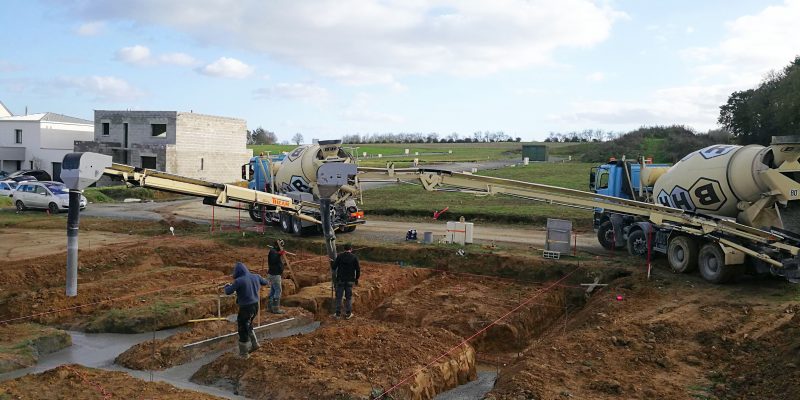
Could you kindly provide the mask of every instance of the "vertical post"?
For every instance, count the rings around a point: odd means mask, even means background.
[[[215,205],[212,205],[212,215],[211,232],[212,233],[214,232],[215,218]]]
[[[67,222],[67,247],[66,296],[71,297],[77,296],[77,289],[78,279],[77,275],[78,265],[78,238],[79,228],[81,191],[71,189],[69,192],[69,204]]]
[[[649,281],[651,274],[651,258],[652,236],[652,229],[648,231],[647,242],[647,278]]]
[[[577,254],[577,232],[574,232],[573,235],[573,256],[574,258]]]
[[[238,222],[237,226],[239,231],[241,231],[241,203],[239,202],[237,202],[238,218]]]

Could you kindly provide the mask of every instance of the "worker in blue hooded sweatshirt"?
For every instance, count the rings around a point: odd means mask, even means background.
[[[261,286],[269,285],[268,281],[257,274],[250,273],[246,266],[240,262],[236,262],[232,276],[234,279],[233,283],[224,285],[224,293],[229,296],[235,292],[237,296],[237,302],[239,309],[237,320],[239,341],[238,342],[239,355],[243,358],[248,358],[249,353],[258,349],[259,345],[253,329],[252,323],[259,310],[259,302],[260,298],[259,293]],[[247,344],[249,339],[251,346],[249,352]]]

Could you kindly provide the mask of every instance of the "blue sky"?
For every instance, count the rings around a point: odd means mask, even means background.
[[[5,44],[0,50],[0,99],[16,114],[48,111],[92,119],[94,109],[178,110],[244,118],[251,129],[261,125],[286,140],[299,131],[306,138],[331,138],[352,133],[393,132],[429,132],[470,134],[477,130],[502,131],[529,140],[544,139],[550,131],[597,129],[620,131],[653,124],[684,124],[703,131],[715,127],[718,108],[732,91],[754,87],[769,71],[786,66],[800,51],[800,0],[772,1],[647,1],[401,0],[273,1],[251,0],[124,0],[38,1],[2,0],[0,18]]]

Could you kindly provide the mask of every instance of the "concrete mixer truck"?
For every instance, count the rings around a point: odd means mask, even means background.
[[[253,221],[279,225],[283,231],[299,235],[313,231],[319,231],[322,218],[318,206],[312,205],[320,201],[320,189],[317,176],[321,166],[325,164],[352,162],[350,155],[341,147],[341,140],[327,140],[312,144],[299,146],[286,154],[257,156],[250,159],[249,163],[242,166],[242,179],[248,181],[248,188],[291,198],[296,203],[304,203],[310,206],[300,208],[299,212],[266,205],[250,204],[249,215]],[[351,178],[331,196],[332,209],[331,213],[333,229],[345,233],[354,231],[358,225],[364,223],[364,213],[357,207],[356,200],[360,194],[360,188],[356,179]]]
[[[789,201],[798,199],[800,164],[800,137],[773,137],[771,146],[714,145],[692,152],[672,166],[635,163],[624,160],[615,161],[593,168],[590,174],[590,188],[593,193],[661,205],[682,210],[690,215],[703,216],[713,221],[734,221],[742,225],[773,233],[789,243],[796,243],[799,235],[785,230],[779,209]],[[747,265],[759,272],[767,271],[786,275],[785,270],[776,270],[775,266],[747,256],[742,247],[766,255],[775,252],[775,247],[755,245],[741,237],[728,237],[725,232],[708,232],[686,229],[682,224],[663,224],[635,215],[610,211],[596,206],[594,214],[594,223],[600,244],[607,249],[625,248],[633,255],[646,255],[649,246],[652,251],[665,254],[672,269],[677,272],[686,272],[699,268],[703,278],[713,282],[724,282],[734,279]],[[795,270],[789,278],[797,280],[800,276]]]

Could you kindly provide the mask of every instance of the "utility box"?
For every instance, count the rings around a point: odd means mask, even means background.
[[[572,222],[569,220],[556,219],[548,218],[547,223],[545,249],[549,251],[556,251],[564,254],[568,254],[572,247]]]
[[[465,222],[448,221],[447,226],[446,243],[471,244],[473,243],[473,237],[474,227],[473,223]]]
[[[548,147],[545,145],[524,144],[526,145],[522,145],[522,155],[523,159],[527,158],[531,161],[547,161],[548,157]]]

